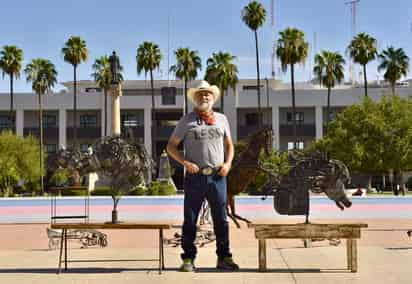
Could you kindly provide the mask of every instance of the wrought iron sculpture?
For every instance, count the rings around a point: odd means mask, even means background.
[[[309,201],[309,191],[316,193],[325,193],[329,199],[335,201],[336,205],[342,210],[351,206],[352,204],[345,194],[345,185],[350,179],[349,171],[345,164],[338,160],[329,159],[323,154],[318,152],[314,152],[310,154],[301,154],[290,152],[289,159],[291,165],[291,169],[287,175],[281,177],[279,184],[274,186],[274,208],[279,214],[288,215],[306,215],[306,222],[308,223],[310,206]]]
[[[81,176],[85,175],[91,172],[95,172],[108,178],[111,189],[112,197],[114,204],[112,215],[112,222],[117,222],[117,206],[122,194],[129,192],[132,186],[136,185],[136,178],[140,178],[147,182],[154,169],[154,163],[143,145],[130,141],[124,139],[118,136],[112,137],[103,137],[95,142],[92,147],[93,151],[88,153],[84,153],[74,150],[61,149],[55,155],[51,156],[48,162],[48,166],[53,172],[59,168],[66,168],[72,171],[78,171]]]
[[[278,177],[276,174],[265,168],[259,160],[260,152],[264,151],[267,156],[270,152],[272,150],[273,132],[271,128],[263,128],[244,139],[246,144],[246,148],[234,162],[227,179],[228,203],[228,216],[231,218],[238,228],[241,228],[237,220],[241,220],[250,223],[250,221],[245,218],[238,215],[235,210],[235,195],[246,191],[250,183],[254,181],[257,175],[262,172],[269,174],[269,177],[277,179]]]

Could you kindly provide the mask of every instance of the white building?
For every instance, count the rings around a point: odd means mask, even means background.
[[[151,127],[151,99],[150,82],[142,80],[128,80],[122,84],[123,94],[120,100],[122,121],[122,131],[132,135],[141,142],[154,157],[158,157],[166,145],[168,139],[184,110],[183,85],[182,81],[155,81],[155,99],[156,109],[154,113],[156,125]],[[272,80],[261,80],[261,103],[264,125],[272,126],[274,132],[273,147],[286,151],[292,142],[292,120],[290,84]],[[50,94],[43,97],[44,122],[44,140],[46,151],[54,152],[61,146],[71,145],[73,133],[73,82],[65,82],[66,91]],[[305,147],[315,140],[323,137],[323,122],[326,118],[327,90],[308,83],[296,83],[297,134],[300,147]],[[104,135],[105,126],[104,97],[93,81],[78,81],[77,137],[81,146],[84,150],[98,138]],[[235,142],[255,130],[257,123],[257,95],[255,79],[241,79],[234,90],[226,91],[224,110],[231,126],[232,137]],[[38,109],[37,96],[33,93],[16,93],[14,100],[14,121],[11,127],[19,135],[38,134]],[[335,113],[345,107],[359,102],[365,93],[363,87],[340,86],[332,90],[331,101],[331,110]],[[9,119],[9,93],[2,93],[0,97],[0,129],[10,128]],[[376,85],[369,88],[368,93],[371,98],[376,99],[389,92],[389,88]],[[405,97],[412,94],[412,89],[407,86],[397,88],[398,95]],[[111,100],[109,96],[108,101],[107,135],[110,135]],[[214,107],[219,110],[219,100]],[[192,81],[190,85],[196,85],[198,81]]]

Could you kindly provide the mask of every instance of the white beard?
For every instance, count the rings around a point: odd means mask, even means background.
[[[212,108],[213,104],[210,102],[203,102],[196,104],[196,108],[200,111],[208,111]]]

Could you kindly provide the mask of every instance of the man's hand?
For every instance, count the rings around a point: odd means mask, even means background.
[[[195,164],[191,162],[185,160],[183,163],[183,164],[186,169],[190,174],[194,174],[198,172],[199,172],[200,169],[199,169],[198,165]]]
[[[222,164],[222,165],[218,173],[221,176],[227,176],[231,168],[231,163],[226,163]]]

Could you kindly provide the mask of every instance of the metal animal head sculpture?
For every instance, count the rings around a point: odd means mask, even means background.
[[[309,215],[309,190],[315,193],[324,193],[335,202],[338,207],[343,210],[346,207],[350,207],[352,203],[347,197],[344,190],[346,184],[350,179],[348,168],[340,161],[336,160],[330,160],[318,152],[308,155],[299,156],[294,153],[289,157],[292,164],[291,169],[287,175],[281,177],[280,182],[274,194],[274,207],[280,214],[295,215]]]
[[[242,155],[255,157],[259,155],[262,149],[267,156],[269,155],[273,147],[273,130],[270,128],[262,128],[246,138],[246,139],[243,140],[246,142],[247,146],[245,150],[242,154]]]

